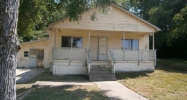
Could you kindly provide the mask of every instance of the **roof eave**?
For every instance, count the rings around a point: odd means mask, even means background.
[[[152,24],[141,18],[133,14],[128,11],[127,11],[118,5],[117,5],[113,3],[111,5],[123,11],[136,18],[143,22],[156,29],[156,31],[160,31],[162,30],[158,27]]]

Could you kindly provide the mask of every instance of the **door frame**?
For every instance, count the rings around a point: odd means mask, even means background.
[[[91,37],[97,37],[98,38],[98,42],[97,55],[97,60],[95,61],[106,61],[104,60],[100,60],[99,57],[100,53],[99,55],[100,49],[100,44],[99,46],[100,42],[100,38],[106,38],[107,39],[106,44],[106,55],[107,57],[106,62],[108,59],[108,37],[104,36],[90,36],[90,41],[91,41]],[[90,43],[90,51],[91,49],[91,42]]]
[[[106,38],[107,39],[106,42],[106,55],[107,57],[106,62],[108,59],[108,37],[104,36],[100,36],[99,38],[99,42],[97,43],[100,43],[100,38]],[[100,49],[100,45],[98,45],[98,50],[99,48],[98,53],[98,60],[101,61],[106,61],[104,60],[99,60],[99,57],[100,53],[99,55]]]
[[[98,41],[98,43],[97,46],[98,44],[97,51],[97,60],[96,61],[100,60],[99,59],[99,36],[90,36],[90,52],[91,50],[91,37],[97,37]]]

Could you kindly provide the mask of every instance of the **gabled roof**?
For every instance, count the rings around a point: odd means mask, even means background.
[[[124,9],[118,5],[117,5],[113,3],[110,5],[120,10],[133,17],[140,21],[153,28],[157,31],[161,31],[161,29],[147,21],[139,17]],[[53,26],[58,23],[61,22],[63,21],[61,20],[65,20],[69,19],[69,16],[65,17],[61,19],[51,23],[48,25],[47,29],[52,28],[52,26]]]
[[[147,21],[135,15],[124,9],[118,5],[117,5],[113,3],[110,5],[114,6],[119,9],[132,16],[133,17],[134,17],[143,22],[146,24],[147,24],[156,29],[158,30],[156,31],[161,31],[161,29]]]

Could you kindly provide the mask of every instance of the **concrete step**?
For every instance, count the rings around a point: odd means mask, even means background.
[[[93,68],[91,67],[90,71],[112,71],[112,69],[110,68]]]
[[[107,61],[91,61],[91,65],[110,65],[111,63]]]
[[[90,73],[90,75],[105,75],[112,74],[112,71],[111,70],[107,71],[109,70],[105,71],[99,71],[91,70]]]

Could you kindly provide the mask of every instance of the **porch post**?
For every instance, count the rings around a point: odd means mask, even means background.
[[[54,39],[55,37],[54,42],[54,46],[56,49],[56,27],[55,29],[55,34]]]
[[[125,32],[123,32],[123,47],[124,45],[123,49],[124,51],[125,43]]]
[[[123,46],[123,62],[125,59],[125,50],[124,52],[125,48],[125,30],[123,33],[123,42],[122,40],[123,44],[122,48]]]
[[[88,42],[88,47],[90,51],[90,31],[89,29],[89,33]]]
[[[152,33],[152,38],[153,44],[151,45],[153,45],[152,49],[154,50],[155,48],[155,44],[154,37],[154,33]]]

